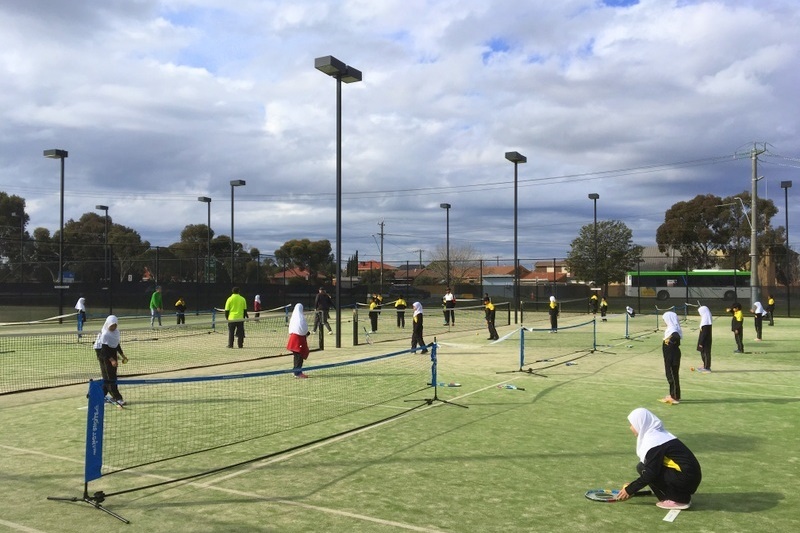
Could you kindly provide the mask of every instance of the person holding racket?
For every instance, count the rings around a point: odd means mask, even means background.
[[[118,318],[114,315],[109,315],[95,341],[94,346],[103,379],[103,390],[108,401],[122,407],[125,403],[117,386],[118,354],[123,364],[129,361],[123,352],[120,341],[120,332],[118,328]]]
[[[687,446],[674,435],[664,429],[661,420],[646,408],[636,408],[628,416],[631,431],[637,436],[636,453],[640,460],[636,467],[639,478],[623,486],[615,498],[623,502],[648,485],[659,500],[656,504],[659,508],[684,510],[691,506],[691,498],[699,486],[702,479],[701,467],[696,457]]]

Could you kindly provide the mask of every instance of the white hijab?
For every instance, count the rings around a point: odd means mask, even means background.
[[[664,337],[665,340],[669,338],[672,334],[677,332],[682,339],[682,332],[678,317],[676,313],[672,311],[668,311],[663,314],[663,320],[666,326]]]
[[[753,312],[757,315],[766,315],[766,313],[761,303],[761,302],[758,301],[753,304],[754,311]]]
[[[419,302],[414,302],[412,306],[413,308],[413,315],[415,318],[415,316],[423,314],[423,308],[421,303]]]
[[[75,309],[79,311],[85,311],[85,299],[84,297],[80,297],[75,305]]]
[[[647,452],[653,448],[671,440],[676,439],[674,435],[664,429],[661,421],[658,417],[648,410],[644,408],[636,408],[628,416],[628,422],[638,431],[637,439],[636,452],[641,462],[645,462]]]
[[[555,296],[550,296],[549,299],[550,302],[555,302],[556,300]]]
[[[109,329],[111,325],[118,324],[118,319],[116,315],[109,315],[106,319],[100,333],[99,333],[94,345],[94,349],[99,349],[104,345],[108,345],[110,348],[115,349],[120,345],[120,332],[118,328],[111,330]]]
[[[260,304],[261,304],[261,300],[260,295],[255,295],[254,301]]]
[[[301,336],[305,336],[309,333],[307,321],[304,314],[304,308],[301,303],[297,303],[294,307],[292,313],[289,323],[289,334],[296,334]]]
[[[713,319],[712,314],[710,310],[707,306],[701,306],[697,309],[700,316],[700,326],[708,326],[712,325],[712,321]]]

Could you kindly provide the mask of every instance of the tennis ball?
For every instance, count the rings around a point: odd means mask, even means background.
[[[690,367],[690,371],[695,371],[695,368],[694,367]]]

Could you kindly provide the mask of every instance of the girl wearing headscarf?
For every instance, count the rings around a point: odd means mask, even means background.
[[[128,360],[123,352],[120,341],[120,332],[118,328],[118,318],[114,315],[109,315],[106,319],[102,328],[94,344],[96,355],[99,362],[103,381],[103,388],[107,401],[114,403],[121,407],[125,402],[118,389],[117,383],[118,355],[124,365]]]
[[[420,353],[424,354],[429,352],[423,339],[423,308],[421,302],[413,302],[412,331],[412,340],[411,338],[412,351],[416,350],[419,345],[422,349]]]
[[[82,338],[82,334],[83,326],[87,319],[85,303],[85,297],[80,297],[76,303],[74,307],[77,312],[77,323],[78,339]]]
[[[700,353],[702,361],[702,367],[696,369],[701,372],[711,372],[712,326],[712,315],[710,309],[706,306],[701,306],[697,309],[700,316],[700,326],[699,335],[697,343],[697,349]]]
[[[659,401],[669,404],[678,404],[681,398],[679,377],[680,361],[681,357],[680,344],[682,336],[682,332],[677,314],[672,311],[668,311],[663,314],[663,320],[666,327],[662,348],[666,376],[669,386],[669,395]]]
[[[637,408],[628,415],[631,430],[637,438],[636,452],[640,461],[636,467],[639,477],[622,488],[617,496],[617,500],[626,500],[648,484],[659,501],[655,504],[661,509],[688,509],[691,505],[691,497],[696,491],[702,479],[701,467],[697,459],[688,447],[672,434],[664,429],[660,419],[646,408]]]
[[[260,295],[256,295],[255,294],[253,307],[255,312],[254,317],[256,321],[259,319],[260,315],[260,311],[262,310],[262,306],[261,299]]]
[[[307,321],[304,314],[304,308],[301,303],[297,303],[294,307],[289,323],[289,337],[286,348],[293,353],[294,375],[298,378],[307,378],[308,376],[301,371],[305,358],[306,360],[309,354],[309,349],[307,339],[309,332]]]
[[[548,309],[550,320],[551,329],[550,330],[551,333],[556,333],[558,328],[558,318],[559,312],[558,303],[556,300],[555,296],[550,296],[549,299],[549,309]]]
[[[757,336],[755,340],[760,342],[762,339],[763,317],[767,314],[761,302],[758,301],[753,304],[751,311],[754,315],[754,323]]]

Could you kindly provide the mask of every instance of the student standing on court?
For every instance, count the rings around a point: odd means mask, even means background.
[[[456,302],[456,298],[451,291],[450,287],[448,287],[444,296],[443,297],[445,326],[451,325],[455,326],[455,317],[454,310]]]
[[[485,310],[485,317],[490,336],[487,340],[498,340],[499,336],[495,326],[496,312],[495,307],[488,296],[484,296],[483,301],[484,306]]]
[[[590,312],[594,315],[596,315],[598,310],[598,299],[597,294],[594,290],[589,300]]]
[[[600,310],[602,321],[603,322],[607,322],[607,320],[606,316],[608,308],[608,304],[605,295],[601,297],[600,306]]]
[[[549,303],[548,310],[550,321],[550,333],[557,333],[558,327],[559,306],[555,296],[549,296]]]
[[[731,329],[734,335],[737,348],[733,353],[744,353],[743,338],[743,314],[741,304],[737,302],[734,302],[731,307],[726,309],[727,312],[732,314]]]
[[[660,419],[646,408],[636,408],[628,416],[631,431],[637,436],[636,452],[640,461],[635,468],[640,477],[622,487],[617,496],[616,500],[626,500],[648,485],[659,500],[655,506],[664,509],[688,509],[691,505],[691,497],[697,490],[702,479],[701,467],[697,459],[688,447],[674,435],[664,429]]]
[[[82,338],[83,326],[87,319],[85,303],[85,297],[80,297],[74,306],[77,312],[77,323],[78,339]]]
[[[394,306],[396,310],[397,316],[397,328],[405,328],[405,310],[407,307],[407,303],[401,294],[395,302]]]
[[[177,325],[185,324],[185,317],[186,305],[185,300],[180,296],[176,302],[175,301],[176,315]]]
[[[380,305],[377,294],[373,294],[369,306],[369,316],[371,325],[371,329],[370,333],[374,333],[378,331],[378,320],[380,312]]]
[[[668,311],[663,314],[663,318],[666,328],[662,345],[662,353],[664,361],[665,373],[669,386],[669,395],[659,401],[669,404],[676,404],[680,403],[681,397],[679,374],[681,355],[680,344],[682,336],[682,332],[677,314],[672,311]]]
[[[127,363],[127,358],[123,352],[120,341],[120,332],[118,328],[118,318],[114,315],[109,315],[95,341],[94,346],[103,379],[103,390],[106,395],[107,401],[114,403],[120,407],[125,404],[117,385],[118,360]]]
[[[412,340],[411,338],[412,351],[416,350],[419,345],[422,349],[420,353],[428,353],[426,345],[423,339],[423,308],[421,302],[413,302],[412,329]]]
[[[260,316],[260,312],[262,309],[261,299],[260,295],[256,294],[254,298],[254,317],[257,322]]]
[[[149,306],[151,314],[151,320],[150,322],[151,328],[154,327],[154,323],[156,318],[158,319],[158,325],[162,326],[161,314],[163,307],[162,287],[157,285],[151,297]]]
[[[228,323],[228,348],[233,348],[233,344],[234,336],[236,336],[238,348],[243,348],[243,344],[245,335],[244,320],[247,315],[247,306],[245,298],[239,294],[240,290],[239,287],[233,287],[231,296],[227,300],[225,306],[225,316]]]
[[[307,341],[308,334],[310,334],[304,312],[304,308],[301,303],[297,303],[293,309],[289,324],[289,336],[286,348],[293,354],[294,376],[303,379],[308,377],[301,369],[310,352]]]
[[[753,305],[751,311],[754,315],[754,324],[756,332],[756,337],[755,341],[762,341],[763,322],[763,318],[767,313],[764,309],[761,303],[757,301]]]
[[[706,306],[701,306],[697,309],[700,316],[700,326],[699,335],[697,343],[697,349],[700,353],[703,365],[696,370],[702,372],[711,372],[711,359],[712,337],[712,322],[713,318],[710,309]]]
[[[768,297],[767,307],[766,307],[768,314],[769,321],[768,326],[774,326],[774,318],[775,300],[771,294]]]

